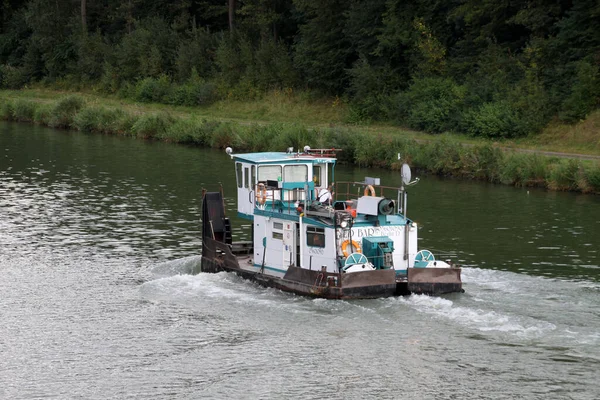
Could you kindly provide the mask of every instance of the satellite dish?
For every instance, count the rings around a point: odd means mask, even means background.
[[[402,166],[401,172],[402,178],[403,183],[407,185],[410,183],[411,177],[411,170],[408,164],[404,163]]]

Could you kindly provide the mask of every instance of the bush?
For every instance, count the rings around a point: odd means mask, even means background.
[[[14,102],[12,111],[14,120],[24,122],[33,122],[36,108],[37,108],[37,104],[33,102],[28,100],[19,99]]]
[[[432,133],[439,133],[455,129],[459,125],[461,110],[465,96],[464,88],[448,78],[429,77],[431,78],[419,78],[415,79],[408,90],[397,95],[392,115],[399,123],[406,122],[410,127],[423,130]]]
[[[22,88],[25,84],[29,82],[29,76],[24,68],[21,68],[4,65],[0,65],[0,88],[5,89],[18,89]]]
[[[157,114],[149,114],[143,115],[135,121],[131,129],[131,134],[139,138],[149,139],[152,138],[165,138],[169,128],[175,121],[173,117],[166,113],[161,113]]]
[[[468,133],[473,136],[482,136],[490,138],[507,138],[521,136],[525,134],[520,128],[518,112],[506,101],[496,101],[498,102],[485,103],[475,111],[468,113],[465,117],[465,123]]]
[[[206,135],[206,131],[202,128],[206,121],[193,118],[189,119],[178,119],[168,127],[164,137],[156,137],[169,142],[200,145],[208,145],[208,139]]]
[[[229,146],[236,148],[241,150],[244,149],[244,144],[237,132],[237,125],[232,123],[220,123],[214,127],[211,137],[209,138],[210,146],[214,148],[225,148]]]
[[[505,158],[500,170],[499,179],[502,183],[518,186],[546,186],[546,179],[549,163],[548,158],[536,155],[517,153],[509,153]]]
[[[129,115],[124,111],[117,109],[109,109],[102,107],[86,107],[74,116],[73,127],[79,130],[84,131],[111,134],[124,133],[130,131],[132,124],[123,126],[123,121],[128,119]]]
[[[12,102],[8,100],[2,100],[2,102],[0,105],[0,117],[4,120],[9,121],[13,119],[14,117],[14,107]]]
[[[187,106],[209,105],[217,100],[217,92],[216,85],[212,83],[198,82],[191,81],[181,85],[174,85],[166,101],[169,104]]]
[[[596,162],[596,163],[583,164],[581,170],[582,179],[578,182],[578,186],[581,191],[585,193],[595,193],[600,194],[600,163]]]
[[[49,104],[42,104],[37,107],[34,113],[33,121],[37,124],[44,125],[48,125],[52,115],[52,111],[53,105]]]
[[[55,128],[68,128],[72,125],[75,114],[84,107],[85,101],[82,97],[75,95],[71,95],[61,99],[52,107],[51,116],[48,122],[48,126]]]
[[[171,85],[169,79],[166,75],[161,75],[158,79],[152,78],[146,78],[139,81],[138,82],[135,87],[135,100],[142,102],[160,102],[165,103],[169,95],[171,89]]]
[[[579,161],[570,159],[563,159],[552,165],[550,167],[547,180],[548,180],[548,187],[553,190],[563,190],[565,191],[577,189],[579,176],[580,166]]]
[[[581,61],[576,64],[576,77],[574,82],[571,87],[571,93],[563,102],[559,116],[562,121],[573,123],[585,118],[597,105],[600,100],[600,70],[598,66],[585,61]]]

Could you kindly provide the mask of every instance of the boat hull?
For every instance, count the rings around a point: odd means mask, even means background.
[[[231,248],[235,247],[213,239],[204,237],[203,254],[201,262],[201,271],[214,273],[223,271],[232,272],[242,277],[256,282],[265,287],[270,287],[306,296],[330,299],[363,299],[388,297],[413,293],[433,295],[462,291],[459,268],[431,268],[431,271],[423,272],[424,268],[413,274],[409,268],[408,278],[399,279],[393,269],[388,269],[340,274],[289,266],[286,273],[282,276],[276,276],[265,272],[258,267],[245,265],[251,263],[251,254],[234,254]]]

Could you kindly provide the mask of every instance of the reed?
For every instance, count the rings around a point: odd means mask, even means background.
[[[581,177],[580,172],[580,161],[569,159],[560,160],[550,166],[547,177],[548,188],[552,190],[559,190],[563,191],[576,190],[578,187],[578,181]]]
[[[36,108],[36,103],[32,101],[23,99],[17,99],[12,105],[13,120],[21,122],[33,122]]]
[[[169,127],[176,122],[176,119],[169,114],[162,112],[164,113],[152,114],[145,114],[139,117],[133,124],[130,131],[132,135],[138,138],[149,139],[155,138],[165,140],[168,136]]]
[[[316,148],[339,148],[338,159],[339,163],[356,164],[367,167],[399,169],[405,161],[419,171],[433,174],[521,186],[545,187],[552,190],[565,190],[600,194],[600,163],[547,157],[538,155],[503,151],[490,144],[479,144],[467,146],[452,136],[444,135],[438,140],[427,142],[418,142],[411,137],[387,132],[374,134],[364,128],[330,127],[309,128],[303,125],[286,123],[254,124],[249,125],[207,119],[183,113],[151,112],[142,113],[122,107],[92,104],[80,96],[69,96],[53,101],[34,101],[20,98],[14,99],[0,98],[0,119],[31,122],[52,127],[69,128],[97,133],[133,136],[139,138],[218,148],[232,147],[237,151],[281,151],[291,147],[300,151],[306,144]]]
[[[48,122],[48,126],[55,128],[61,128],[66,129],[71,127],[75,116],[85,105],[85,101],[82,96],[74,95],[69,95],[57,101],[51,111],[51,116]]]

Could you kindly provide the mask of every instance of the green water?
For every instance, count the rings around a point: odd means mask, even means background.
[[[222,182],[237,238],[247,238],[247,222],[236,217],[233,162],[223,152],[122,138],[45,129],[34,126],[0,123],[0,399],[63,398],[104,399],[108,398],[373,399],[599,399],[597,378],[600,365],[599,263],[600,199],[593,196],[522,189],[421,176],[421,182],[410,188],[408,215],[420,225],[420,247],[446,252],[463,264],[462,277],[466,293],[439,297],[417,296],[359,301],[332,301],[306,298],[259,286],[231,274],[189,274],[198,266],[201,243],[199,227],[201,188],[216,189]],[[384,185],[399,184],[398,173],[339,166],[335,179],[361,181],[365,176],[380,177]]]
[[[140,242],[136,252],[143,252],[146,246],[162,246],[165,253],[180,256],[197,254],[199,206],[202,188],[215,189],[222,183],[227,198],[227,207],[235,225],[234,234],[239,238],[247,238],[247,233],[239,226],[248,223],[236,218],[235,177],[231,160],[222,150],[196,148],[108,136],[51,130],[28,125],[2,123],[0,127],[1,170],[10,174],[16,174],[39,185],[51,185],[67,173],[80,181],[80,190],[97,192],[97,210],[108,214],[116,207],[132,207],[143,195],[144,209],[135,211],[152,218],[153,214],[167,215],[156,220],[156,228],[167,231],[174,220],[182,228],[177,236],[157,236]],[[421,175],[419,183],[409,189],[408,215],[420,225],[420,248],[428,248],[457,257],[462,265],[547,276],[598,281],[600,277],[600,196],[565,193],[455,180],[447,180]],[[336,169],[336,179],[361,181],[366,176],[380,176],[382,184],[393,186],[400,183],[399,173],[339,165]],[[121,196],[112,196],[123,181],[137,184],[133,192],[123,192]],[[421,174],[413,170],[413,178]],[[154,247],[150,251],[162,253]]]

